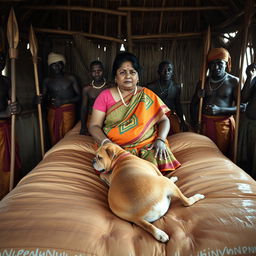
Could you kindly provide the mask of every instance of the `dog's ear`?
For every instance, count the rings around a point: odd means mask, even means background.
[[[106,152],[111,160],[113,160],[115,158],[116,152],[114,147],[110,146],[109,146],[107,147],[106,148]]]

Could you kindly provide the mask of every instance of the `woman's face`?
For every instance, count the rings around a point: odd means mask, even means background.
[[[123,63],[117,70],[115,78],[116,83],[119,87],[120,88],[124,90],[132,90],[137,85],[139,77],[138,78],[138,73],[133,67],[131,62],[127,61]]]

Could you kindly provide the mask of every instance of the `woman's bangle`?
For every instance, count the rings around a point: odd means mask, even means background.
[[[102,140],[101,145],[102,147],[104,145],[106,141],[112,142],[111,141],[111,140],[107,138],[106,138]]]
[[[164,143],[166,143],[165,140],[160,137],[157,137],[156,140],[159,140],[163,142]]]

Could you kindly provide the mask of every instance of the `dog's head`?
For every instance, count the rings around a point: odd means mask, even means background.
[[[108,143],[102,146],[97,150],[95,158],[93,160],[93,166],[97,171],[102,172],[109,172],[111,169],[113,165],[114,160],[121,154],[126,151],[116,144],[112,143]]]

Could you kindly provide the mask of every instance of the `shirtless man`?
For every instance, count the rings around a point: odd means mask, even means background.
[[[148,88],[158,95],[169,108],[171,111],[169,117],[171,125],[170,134],[171,134],[183,131],[188,131],[188,126],[185,121],[181,104],[180,99],[181,89],[181,85],[177,83],[173,80],[174,72],[173,65],[168,61],[162,61],[159,65],[158,70],[159,80],[155,81],[148,84],[147,87]]]
[[[227,156],[232,157],[232,151],[231,147],[234,134],[235,122],[232,115],[236,113],[237,107],[235,106],[235,102],[237,94],[238,78],[228,73],[231,67],[231,58],[228,51],[223,48],[214,48],[209,53],[207,59],[209,71],[209,75],[206,79],[204,92],[202,94],[200,82],[198,84],[195,93],[192,99],[190,107],[191,119],[191,124],[195,131],[198,127],[198,107],[201,95],[205,97],[203,98],[202,119],[202,125],[201,129],[202,133],[212,139],[223,153]],[[241,111],[244,111],[244,106],[241,104]]]
[[[10,103],[10,80],[6,76],[2,75],[2,71],[5,66],[6,57],[4,53],[0,53],[0,200],[9,192],[10,174],[10,154],[11,148],[10,139],[11,141],[10,135],[11,131],[10,118],[12,114],[19,114],[21,109],[20,106],[17,102]],[[20,160],[17,152],[16,151],[15,162],[15,170],[20,169]]]
[[[82,92],[82,96],[81,117],[81,127],[80,134],[87,135],[88,135],[87,123],[89,118],[88,118],[91,114],[93,104],[96,98],[100,93],[102,91],[110,86],[106,81],[104,77],[104,70],[102,62],[96,60],[96,61],[91,62],[90,67],[90,73],[92,80],[92,82],[84,87]]]
[[[238,165],[246,171],[250,175],[256,180],[256,62],[247,67],[246,71],[247,77],[246,81],[241,93],[241,102],[246,103],[248,102],[245,113],[241,117],[240,125],[239,129],[238,152]]]
[[[48,54],[48,64],[50,71],[50,76],[45,79],[43,83],[43,101],[47,104],[48,108],[47,117],[49,133],[50,133],[51,143],[52,146],[58,142],[74,125],[76,121],[76,104],[80,99],[80,89],[74,76],[64,72],[65,59],[63,55],[53,53]]]

